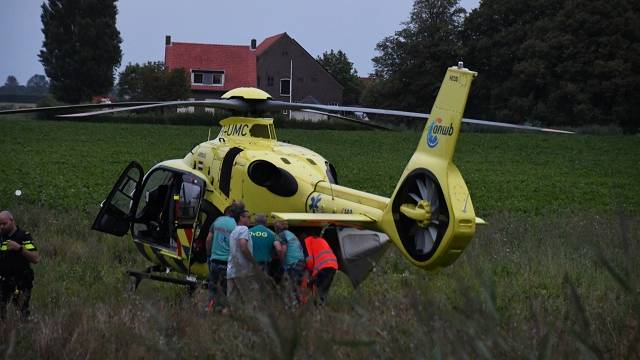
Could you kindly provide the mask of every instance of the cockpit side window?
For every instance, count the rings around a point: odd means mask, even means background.
[[[269,126],[265,124],[255,124],[251,127],[250,132],[251,136],[255,138],[261,138],[270,139],[271,137],[269,129]]]

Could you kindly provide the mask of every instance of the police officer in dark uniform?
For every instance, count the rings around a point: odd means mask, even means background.
[[[13,301],[20,313],[21,319],[28,319],[30,314],[29,309],[29,302],[33,285],[34,273],[30,266],[31,263],[37,263],[40,257],[36,247],[33,243],[31,235],[16,226],[12,214],[7,211],[0,211],[0,315],[3,320],[6,316],[6,310],[8,302],[13,299]]]

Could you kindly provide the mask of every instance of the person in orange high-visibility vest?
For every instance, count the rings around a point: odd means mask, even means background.
[[[305,238],[304,242],[307,252],[306,265],[307,269],[311,275],[311,283],[314,289],[317,293],[320,305],[324,304],[334,277],[336,271],[339,268],[337,259],[331,248],[323,237],[311,235]]]

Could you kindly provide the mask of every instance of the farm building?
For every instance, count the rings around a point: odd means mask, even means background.
[[[328,104],[338,104],[342,102],[343,88],[301,45],[286,33],[282,33],[266,38],[259,45],[254,38],[249,45],[227,45],[172,42],[170,35],[165,38],[165,64],[169,69],[184,68],[191,77],[191,89],[194,99],[209,99],[218,98],[227,91],[239,87],[257,87],[267,92],[276,100],[297,102],[301,101]]]

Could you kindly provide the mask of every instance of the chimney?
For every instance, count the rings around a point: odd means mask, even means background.
[[[171,37],[170,35],[166,35],[165,38],[165,45],[167,46],[171,45],[172,41],[171,42]]]
[[[251,51],[255,51],[257,47],[257,43],[256,39],[251,39],[251,43],[250,48]]]

